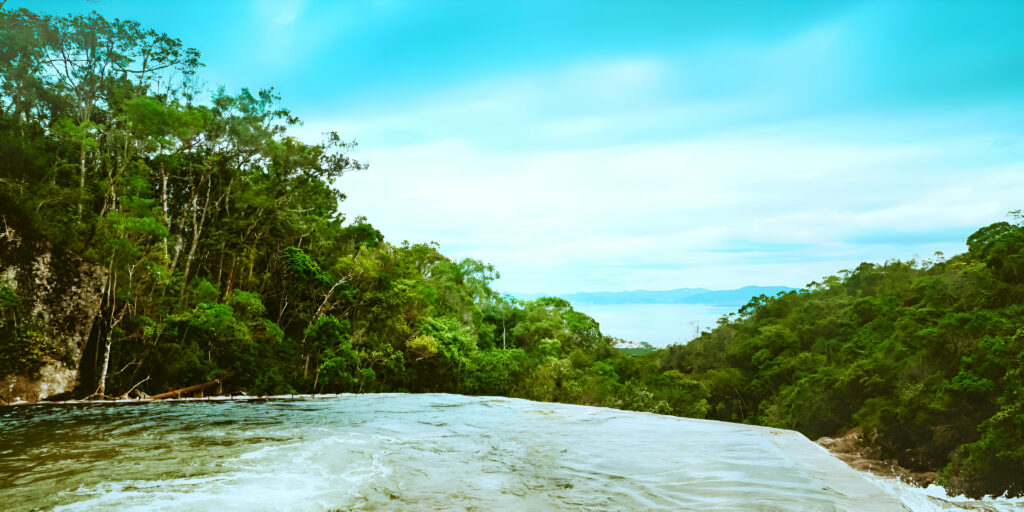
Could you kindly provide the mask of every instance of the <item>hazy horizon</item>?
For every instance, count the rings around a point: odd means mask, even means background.
[[[665,289],[643,289],[621,290],[600,290],[585,292],[573,292],[554,294],[549,294],[538,292],[507,292],[498,290],[503,293],[517,298],[528,299],[550,296],[561,297],[579,295],[588,295],[613,294],[618,295],[648,293],[660,293],[681,291],[706,292],[730,292],[737,291],[749,288],[777,288],[800,289],[804,288],[790,287],[779,285],[763,285],[753,284],[725,290],[717,290],[700,287],[681,287]]]

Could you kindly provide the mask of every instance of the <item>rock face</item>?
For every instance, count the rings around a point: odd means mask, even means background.
[[[73,390],[77,384],[79,364],[95,319],[100,309],[105,269],[86,262],[62,249],[51,246],[38,236],[15,215],[0,212],[0,285],[14,289],[19,299],[16,313],[18,323],[32,325],[43,342],[49,347],[41,368],[26,375],[19,375],[15,372],[0,376],[0,402],[36,401]]]
[[[936,472],[928,471],[916,471],[901,465],[901,460],[893,459],[881,459],[881,448],[867,441],[861,429],[857,427],[841,433],[835,437],[822,437],[815,442],[855,469],[875,474],[881,476],[894,477],[906,482],[921,486],[926,486],[934,482],[936,478]]]

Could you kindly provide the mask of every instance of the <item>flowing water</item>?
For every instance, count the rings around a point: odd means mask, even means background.
[[[156,403],[111,405],[35,405],[0,409],[0,509],[11,511],[46,510],[228,511],[429,510],[787,510],[950,510],[958,506],[936,489],[920,490],[857,473],[796,432],[606,409],[501,398],[390,394],[290,400]],[[981,510],[1012,510],[1020,501],[999,500],[959,503]]]

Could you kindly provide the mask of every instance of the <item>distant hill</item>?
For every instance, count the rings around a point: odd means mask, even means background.
[[[634,342],[622,341],[615,346],[622,353],[627,355],[636,356],[645,355],[653,352],[657,350],[657,348],[646,342]]]
[[[703,288],[685,288],[658,291],[642,290],[615,292],[577,292],[557,296],[573,303],[596,304],[602,305],[611,304],[706,304],[743,306],[753,297],[763,294],[773,296],[780,292],[786,292],[796,289],[783,286],[746,286],[741,288],[729,290],[711,290]],[[544,295],[531,294],[516,296],[521,299],[534,299]]]
[[[690,297],[714,291],[703,288],[681,288],[673,290],[656,291],[640,290],[616,292],[579,292],[558,296],[571,302],[579,302],[595,304],[618,304],[641,303],[679,303]]]
[[[761,295],[775,296],[778,292],[788,292],[796,289],[794,288],[779,286],[747,286],[731,290],[710,291],[686,297],[681,303],[700,304],[744,305],[753,297]]]

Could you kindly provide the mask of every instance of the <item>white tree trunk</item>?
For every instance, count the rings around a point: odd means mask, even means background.
[[[108,372],[111,344],[111,333],[108,333],[106,337],[105,350],[103,363],[98,388],[96,394],[102,399],[105,394],[106,377]]]

